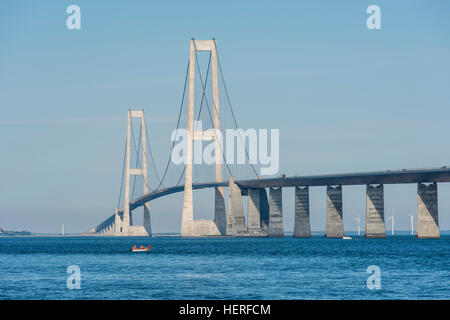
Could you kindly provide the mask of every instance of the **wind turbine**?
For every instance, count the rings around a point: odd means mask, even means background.
[[[414,235],[414,215],[410,214],[410,219],[411,231],[411,235]]]
[[[394,213],[393,209],[392,212],[391,217],[388,218],[388,220],[391,220],[391,234],[394,235],[394,223],[395,219],[393,213]]]
[[[357,232],[358,230],[358,237],[360,234],[360,216],[358,216],[358,217],[354,219],[357,221],[358,225]]]

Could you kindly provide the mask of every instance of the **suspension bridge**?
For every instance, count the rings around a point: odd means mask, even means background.
[[[189,56],[181,101],[175,130],[176,136],[185,120],[184,165],[174,164],[173,155],[177,139],[173,139],[170,153],[163,171],[158,171],[154,154],[152,150],[143,110],[129,110],[120,192],[116,212],[86,233],[91,235],[118,236],[152,236],[150,202],[155,199],[180,192],[184,193],[180,236],[192,237],[205,236],[239,236],[284,237],[282,199],[282,189],[290,187],[295,188],[295,212],[294,237],[311,237],[309,195],[309,187],[327,186],[325,236],[331,238],[344,237],[342,195],[342,185],[366,185],[366,215],[365,236],[371,238],[384,238],[386,234],[384,212],[384,184],[417,183],[417,221],[416,236],[420,238],[439,238],[437,183],[450,181],[450,169],[446,167],[419,169],[382,171],[308,176],[278,177],[262,177],[258,175],[259,166],[253,159],[246,142],[247,136],[239,127],[226,84],[215,40],[199,40],[191,39]],[[193,190],[214,189],[214,218],[209,220],[194,220]],[[244,163],[231,161],[224,156],[227,150],[222,138],[223,128],[232,128],[241,151],[238,156],[245,158]],[[214,151],[212,163],[203,164],[195,148],[203,149],[206,143],[206,149]],[[133,224],[133,210],[143,207],[143,225]],[[199,52],[207,53],[207,69],[202,71]],[[135,196],[138,176],[141,180],[143,195]],[[219,92],[219,80],[225,94],[225,103],[221,104]],[[133,122],[137,119],[139,123],[139,132],[136,136]],[[244,196],[248,197],[247,210],[244,210]],[[200,86],[200,93],[195,91],[196,84]],[[187,113],[183,110],[187,98]],[[208,87],[212,88],[209,98]],[[148,169],[148,161],[152,169]]]

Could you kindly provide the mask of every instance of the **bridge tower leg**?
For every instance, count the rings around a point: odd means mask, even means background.
[[[117,209],[114,216],[115,218],[114,226],[114,230],[115,234],[119,235],[121,233],[122,229],[122,219],[119,213],[118,209]]]
[[[427,185],[423,183],[418,183],[418,198],[417,231],[417,238],[439,238],[440,236],[439,226],[438,219],[438,209],[437,188],[437,184],[433,183],[427,186]]]
[[[268,237],[283,237],[284,235],[282,213],[282,187],[270,187],[269,190],[269,228]]]
[[[142,175],[144,182],[144,194],[149,193],[148,186],[147,149],[146,132],[144,110],[128,110],[127,134],[125,176],[124,201],[124,208],[122,220],[120,224],[120,216],[116,213],[115,223],[116,229],[116,235],[125,236],[151,236],[151,229],[149,207],[148,202],[144,206],[144,226],[133,226],[130,208],[130,177],[133,175]],[[139,118],[141,121],[141,131],[142,153],[142,168],[131,168],[131,134],[132,118]]]
[[[214,130],[218,133],[221,129],[220,118],[219,85],[218,84],[218,59],[215,40],[213,39],[211,43],[211,61],[212,83],[213,105],[214,112],[213,119]],[[226,213],[225,206],[224,187],[215,187],[215,213],[214,220],[221,235],[226,235]],[[222,167],[223,157],[222,153],[223,149],[223,143],[216,135],[214,140],[215,166],[215,182],[222,182],[223,178],[223,174]]]
[[[231,207],[232,205],[231,192],[231,187],[229,187],[228,204],[228,211],[226,219],[226,235],[228,236],[232,236],[234,233],[234,215],[233,211]]]
[[[145,123],[144,112],[142,112],[141,124],[141,128],[142,158],[142,167],[143,183],[144,195],[150,192],[149,188],[147,160],[147,148],[146,150],[147,142],[146,126]],[[151,223],[149,206],[149,202],[146,202],[143,207],[144,212],[143,219],[143,224],[144,230],[150,237],[152,234]]]
[[[218,134],[220,130],[220,114],[218,84],[218,64],[215,40],[197,40],[191,39],[190,44],[190,50],[188,82],[188,107],[187,124],[186,128],[188,133],[186,144],[186,157],[185,180],[184,196],[182,218],[181,235],[184,236],[226,235],[226,217],[224,193],[223,187],[217,187],[215,190],[215,216],[214,221],[210,220],[194,220],[193,209],[193,195],[192,186],[193,164],[193,140],[214,140],[215,166],[215,178],[216,182],[222,182],[222,156],[221,135]],[[195,90],[194,92],[195,78],[196,51],[211,51],[211,57],[212,83],[214,115],[214,131],[194,131],[194,102]]]
[[[336,186],[327,186],[327,195],[326,228],[326,232],[325,236],[328,238],[341,238],[344,236],[343,219],[342,196],[342,185]]]
[[[368,184],[366,188],[366,216],[365,233],[365,237],[370,238],[385,238],[386,234],[384,216],[384,189],[382,184],[377,186]]]
[[[295,186],[295,212],[294,237],[311,237],[310,219],[309,198],[309,190],[308,186],[303,187],[299,186]]]

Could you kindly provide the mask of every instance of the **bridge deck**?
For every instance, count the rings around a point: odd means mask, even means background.
[[[242,188],[254,188],[277,187],[312,186],[343,185],[356,185],[379,184],[397,184],[427,182],[450,182],[450,168],[442,167],[441,168],[392,170],[373,172],[352,173],[325,175],[303,176],[285,177],[239,181],[235,182]]]
[[[243,190],[250,188],[285,187],[306,186],[348,185],[387,184],[395,184],[439,182],[450,182],[450,168],[442,167],[441,168],[392,170],[373,172],[352,173],[304,176],[284,177],[235,181],[236,183]],[[130,210],[133,210],[143,205],[147,202],[167,195],[184,191],[184,185],[179,185],[154,191],[144,195],[130,202]],[[193,184],[193,190],[208,188],[223,187],[228,186],[228,180],[220,183],[211,182]],[[95,228],[98,229],[106,225],[114,222],[114,214]],[[123,214],[123,209],[120,209],[119,214]]]

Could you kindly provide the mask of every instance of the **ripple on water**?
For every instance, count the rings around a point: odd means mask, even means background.
[[[443,236],[438,240],[419,240],[405,236],[396,236],[385,239],[367,239],[357,238],[351,241],[314,237],[310,239],[295,239],[288,237],[280,239],[258,238],[225,238],[186,239],[175,237],[135,238],[57,237],[0,238],[0,299],[450,299],[450,236]],[[67,266],[77,264],[81,270],[81,290],[67,290]],[[367,289],[367,268],[371,264],[381,268],[381,290],[371,290]],[[134,254],[127,251],[135,243],[152,244],[152,253]]]

